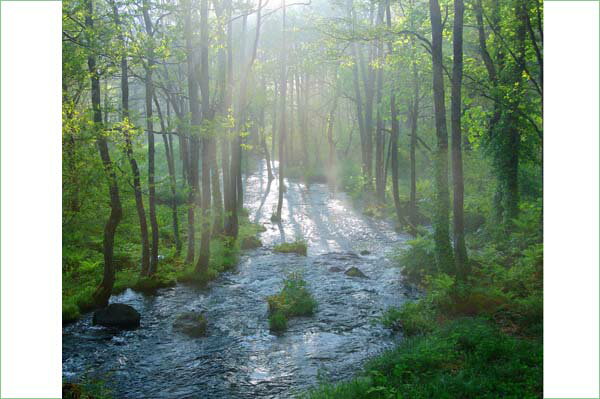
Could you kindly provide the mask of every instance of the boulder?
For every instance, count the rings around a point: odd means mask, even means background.
[[[202,313],[194,312],[187,312],[179,315],[176,319],[173,324],[173,330],[187,335],[191,337],[196,338],[206,336],[207,325],[207,321]]]
[[[345,274],[351,277],[355,277],[366,278],[368,277],[359,269],[355,267],[351,267],[345,271]]]
[[[96,311],[93,316],[93,325],[100,325],[108,327],[127,329],[132,329],[140,326],[140,314],[132,307],[125,304],[115,303]]]
[[[370,251],[366,250],[362,250],[361,252],[360,250],[360,255],[370,255],[371,253]]]
[[[331,272],[341,272],[344,270],[342,269],[341,268],[336,266],[333,266],[328,269],[330,273]]]

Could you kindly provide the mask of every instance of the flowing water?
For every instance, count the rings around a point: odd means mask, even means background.
[[[141,313],[141,327],[133,331],[114,332],[91,324],[91,313],[63,328],[63,379],[75,382],[84,376],[104,380],[116,398],[132,399],[189,398],[284,398],[293,397],[315,385],[322,378],[337,381],[351,377],[366,359],[392,346],[400,338],[377,324],[376,319],[386,307],[399,305],[413,295],[402,283],[399,270],[386,257],[389,251],[406,241],[408,237],[394,232],[391,224],[367,218],[354,210],[343,192],[332,193],[325,184],[307,184],[286,180],[287,191],[284,197],[281,225],[271,223],[270,218],[277,203],[277,180],[267,183],[266,164],[262,160],[257,171],[245,177],[245,205],[252,220],[263,224],[268,230],[260,235],[264,248],[244,252],[236,271],[222,274],[204,290],[184,285],[159,290],[157,296],[145,296],[129,290],[111,298],[111,302],[127,303]],[[319,305],[314,316],[290,319],[287,332],[277,336],[269,333],[266,297],[279,291],[286,275],[292,272],[301,272]],[[208,319],[208,338],[193,339],[172,331],[172,323],[178,314],[191,310],[203,311]],[[308,241],[308,257],[271,252],[272,245],[284,241],[293,241],[298,236]],[[366,279],[346,276],[343,272],[329,271],[334,266],[343,270],[355,265],[367,275]],[[368,251],[368,255],[358,255],[362,251]]]

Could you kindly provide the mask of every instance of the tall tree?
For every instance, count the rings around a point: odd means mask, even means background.
[[[286,144],[286,103],[287,77],[286,54],[286,0],[283,0],[282,13],[282,43],[280,63],[280,123],[279,146],[279,165],[278,174],[279,180],[277,209],[273,219],[281,222],[281,215],[283,202],[284,184],[285,142]]]
[[[104,270],[102,281],[93,294],[93,301],[96,306],[104,306],[108,304],[108,300],[111,294],[115,279],[114,256],[114,241],[116,230],[122,218],[122,210],[115,168],[110,156],[107,139],[103,131],[100,83],[99,73],[94,52],[90,50],[88,54],[87,61],[91,87],[91,96],[96,143],[108,182],[111,212],[104,228],[103,243]],[[94,14],[93,0],[86,0],[87,12],[85,16],[85,24],[89,48],[94,48],[93,39],[95,35],[93,18]]]
[[[184,31],[186,46],[187,68],[188,88],[189,106],[191,114],[191,130],[189,151],[190,155],[188,178],[190,187],[188,201],[188,243],[187,248],[186,263],[193,263],[195,251],[195,214],[196,198],[198,190],[198,163],[199,159],[198,139],[201,123],[201,118],[198,94],[198,84],[196,78],[196,59],[193,45],[192,30],[192,13],[191,0],[184,0],[183,4],[185,16],[184,21]]]
[[[149,4],[148,0],[143,0],[142,5],[142,9],[145,28],[147,36],[147,44],[146,53],[147,59],[144,66],[145,70],[145,99],[148,146],[148,178],[149,200],[149,211],[152,242],[150,256],[150,262],[148,270],[142,270],[142,275],[152,275],[156,272],[158,263],[158,257],[159,235],[156,210],[155,171],[155,156],[154,139],[153,116],[153,105],[152,105],[154,93],[153,75],[154,63],[154,33],[149,11]]]
[[[436,190],[435,197],[434,224],[435,255],[438,266],[446,272],[454,272],[453,252],[449,235],[449,213],[448,160],[448,134],[446,122],[445,97],[443,75],[442,36],[442,29],[441,14],[438,0],[429,0],[432,34],[431,48],[432,52],[432,68],[435,122],[437,142],[437,148],[434,155],[434,174]]]
[[[201,52],[200,73],[200,89],[202,97],[202,111],[203,127],[201,131],[202,159],[202,197],[201,206],[202,210],[201,231],[201,238],[199,256],[196,266],[196,273],[205,273],[208,269],[210,257],[211,217],[211,175],[210,153],[212,145],[211,132],[206,130],[210,129],[211,124],[213,118],[210,104],[209,89],[209,80],[208,47],[209,40],[208,23],[208,0],[200,0],[200,48]]]
[[[118,36],[121,46],[121,57],[120,61],[121,73],[121,119],[123,123],[121,127],[125,142],[125,152],[132,171],[134,194],[140,229],[140,235],[142,247],[141,254],[141,271],[149,270],[150,258],[150,247],[148,235],[148,229],[143,200],[139,167],[133,153],[133,149],[130,131],[129,108],[129,88],[127,48],[118,7],[115,0],[111,0],[111,5],[113,12],[113,17]]]
[[[463,30],[464,8],[463,0],[454,0],[453,50],[453,63],[451,97],[451,119],[452,141],[452,165],[453,187],[453,229],[454,251],[457,273],[460,277],[465,278],[467,274],[467,254],[465,242],[464,221],[464,184],[463,173],[461,115],[462,96],[461,95],[463,68]]]
[[[391,132],[390,143],[392,178],[392,193],[396,215],[399,225],[403,224],[403,218],[399,196],[399,187],[398,142],[399,130],[398,113],[396,104],[395,87],[391,86],[390,89],[390,102],[391,124]],[[390,0],[387,0],[386,5],[386,21],[388,28],[391,28],[391,17]],[[392,54],[393,50],[393,44],[392,40],[388,40],[387,44],[389,53]]]

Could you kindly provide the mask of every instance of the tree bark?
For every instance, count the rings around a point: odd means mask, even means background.
[[[142,247],[141,256],[141,270],[148,270],[150,261],[150,246],[148,236],[148,229],[143,200],[139,167],[133,154],[132,141],[127,127],[123,126],[123,133],[125,141],[125,152],[132,171],[134,194],[138,218],[140,226],[140,235]],[[121,57],[121,102],[122,120],[124,124],[129,125],[129,93],[128,70],[128,62],[125,47],[126,43],[121,30],[121,24],[117,4],[112,0],[111,4],[113,11],[114,21],[118,31],[119,39],[123,47],[123,53]]]
[[[108,182],[111,212],[104,228],[103,243],[104,268],[102,281],[93,294],[93,301],[96,306],[107,306],[109,298],[111,294],[115,279],[115,270],[113,262],[114,244],[114,239],[117,227],[122,218],[122,209],[116,175],[113,164],[111,160],[107,141],[102,131],[102,124],[101,97],[99,76],[95,56],[90,52],[87,59],[91,85],[91,97],[93,112],[94,127],[97,131],[96,144],[98,148]],[[90,31],[94,31],[93,18],[93,0],[86,0],[87,12],[85,19],[85,26]],[[91,43],[91,38],[87,40]]]
[[[463,29],[464,7],[463,0],[454,0],[453,53],[453,64],[451,98],[451,119],[452,141],[452,165],[453,187],[453,228],[454,254],[456,265],[457,276],[464,280],[468,274],[468,265],[467,252],[465,243],[464,220],[464,189],[462,147],[461,114],[461,105],[462,98],[461,94],[463,67]]]
[[[287,78],[286,55],[286,0],[283,0],[282,17],[282,46],[280,64],[280,116],[281,120],[280,124],[279,147],[279,166],[278,173],[279,177],[278,200],[276,214],[274,215],[276,220],[280,222],[283,202],[284,182],[285,147],[286,137],[286,104]]]
[[[397,220],[401,227],[404,223],[399,196],[399,181],[398,148],[399,125],[394,88],[393,85],[390,89],[390,101],[391,123],[391,132],[390,143],[392,178],[392,193]],[[386,21],[389,29],[391,26],[391,19],[390,0],[387,0],[386,9]],[[392,53],[393,49],[393,44],[391,40],[387,44],[389,53]]]
[[[148,145],[148,175],[149,197],[149,211],[152,242],[150,256],[150,262],[148,270],[142,270],[142,275],[152,276],[157,270],[158,262],[158,255],[159,235],[156,211],[155,176],[155,155],[154,140],[153,115],[153,109],[152,104],[154,92],[153,77],[154,56],[153,41],[150,39],[147,51],[148,59],[145,68],[145,98]],[[146,32],[151,39],[153,35],[153,29],[149,14],[149,5],[147,0],[143,0],[142,9]]]
[[[449,207],[448,166],[448,134],[446,120],[445,100],[442,61],[442,32],[441,15],[438,0],[429,0],[432,31],[432,46],[433,84],[435,119],[437,142],[437,147],[434,157],[434,169],[436,188],[435,200],[434,223],[435,257],[439,268],[443,271],[454,274],[454,262],[452,248],[449,235]]]
[[[190,187],[188,199],[188,241],[187,248],[186,263],[193,263],[195,256],[195,217],[196,195],[198,188],[198,138],[197,138],[201,123],[201,119],[198,96],[198,84],[196,80],[195,68],[194,50],[192,44],[192,22],[191,17],[192,13],[190,0],[184,0],[185,17],[184,22],[184,29],[187,57],[187,63],[188,93],[191,116],[189,167],[188,175]]]
[[[198,273],[207,273],[210,257],[211,219],[211,156],[210,154],[212,146],[211,132],[201,131],[202,159],[202,196],[201,207],[202,211],[201,230],[201,238],[199,256],[195,270]],[[200,67],[200,89],[202,97],[202,118],[205,126],[208,126],[213,118],[210,108],[209,85],[208,43],[209,39],[208,24],[208,0],[200,0],[200,19],[201,17],[200,32],[201,62]]]
[[[376,104],[377,108],[376,121],[376,137],[375,166],[375,175],[376,197],[379,203],[383,204],[385,200],[385,190],[384,171],[385,161],[384,156],[385,138],[383,130],[383,120],[381,104],[382,98],[383,70],[379,67],[376,72]],[[383,24],[384,2],[380,2],[378,5],[377,16],[377,25],[380,26]],[[382,47],[381,38],[378,38],[376,43],[377,57],[381,58],[384,56]]]
[[[176,186],[175,168],[174,163],[172,147],[172,134],[166,134],[167,128],[156,93],[154,93],[154,101],[159,117],[163,141],[169,176],[169,186],[171,193],[171,200],[172,222],[175,246],[176,248],[176,256],[179,256],[181,249],[181,243],[179,233],[179,225],[177,209]],[[167,103],[167,111],[169,114],[169,106]],[[170,118],[167,114],[167,120]]]

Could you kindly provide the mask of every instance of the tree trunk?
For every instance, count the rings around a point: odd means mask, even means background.
[[[136,209],[140,226],[140,232],[142,248],[141,257],[141,270],[149,270],[150,254],[147,223],[143,200],[139,167],[136,160],[133,155],[132,142],[128,128],[129,122],[129,93],[128,70],[128,63],[125,49],[121,58],[121,96],[122,120],[125,126],[122,126],[125,143],[125,152],[132,171],[133,179],[133,184]],[[126,45],[121,29],[121,24],[118,9],[114,1],[110,1],[113,11],[114,22],[119,32],[119,39],[124,47]]]
[[[395,210],[398,223],[401,227],[403,224],[403,218],[399,196],[399,181],[398,148],[399,125],[397,111],[394,87],[391,87],[390,92],[391,129],[390,145],[391,157],[392,181],[392,192]],[[388,0],[386,6],[386,21],[389,29],[391,26],[391,19],[390,0]],[[388,51],[391,54],[393,50],[393,45],[392,41],[387,41]]]
[[[454,7],[455,11],[453,31],[453,68],[452,75],[451,108],[452,150],[453,202],[453,228],[454,252],[457,274],[460,278],[465,279],[468,273],[468,264],[464,228],[464,188],[463,171],[462,148],[461,113],[461,91],[463,68],[463,25],[464,9],[463,0],[454,0]]]
[[[381,104],[382,98],[383,70],[379,67],[376,72],[376,104],[377,108],[376,121],[376,150],[375,169],[376,197],[379,203],[383,204],[385,200],[385,194],[384,167],[385,161],[384,156],[385,138],[383,130],[383,120]],[[377,16],[377,25],[379,26],[383,24],[384,3],[380,2],[378,5]],[[381,40],[382,39],[378,37],[376,47],[378,58],[383,58],[383,50]]]
[[[91,96],[93,112],[94,127],[97,131],[97,135],[96,142],[103,165],[104,170],[108,180],[111,212],[108,220],[104,227],[103,244],[104,267],[103,278],[100,284],[96,289],[93,295],[93,301],[96,306],[107,306],[109,298],[111,294],[115,279],[115,271],[113,262],[114,240],[116,229],[122,218],[122,208],[120,200],[116,174],[111,160],[107,141],[102,131],[101,93],[100,88],[99,76],[96,64],[96,59],[92,52],[87,57],[88,69],[90,74],[91,88]],[[85,23],[86,27],[89,31],[93,31],[93,4],[92,0],[86,0],[87,9],[87,13],[85,17]]]
[[[286,0],[283,0],[282,17],[282,47],[280,65],[280,114],[281,120],[280,124],[279,157],[279,168],[278,173],[279,177],[278,198],[277,208],[274,220],[281,221],[281,216],[283,200],[284,184],[284,169],[285,157],[284,153],[285,148],[286,122],[287,73],[286,60]]]
[[[174,238],[176,250],[176,256],[179,256],[181,249],[181,243],[179,233],[177,208],[176,187],[175,169],[173,155],[171,134],[168,134],[166,125],[156,93],[154,93],[154,101],[159,117],[163,141],[169,176],[169,185],[171,193],[171,200],[172,222]],[[169,118],[169,106],[167,102],[167,121]]]
[[[195,69],[194,49],[192,45],[192,25],[191,16],[192,14],[190,0],[184,0],[185,17],[184,24],[184,29],[187,57],[187,68],[189,105],[191,114],[191,120],[189,153],[189,167],[188,176],[189,180],[188,213],[188,241],[187,248],[186,263],[193,263],[195,256],[195,216],[196,194],[198,190],[198,133],[201,123],[198,95],[198,85],[196,80]]]
[[[158,261],[158,255],[159,235],[157,218],[156,213],[155,174],[155,156],[154,139],[153,116],[153,109],[152,104],[154,92],[152,77],[154,63],[153,56],[153,41],[150,40],[147,51],[148,57],[147,64],[145,67],[145,98],[148,147],[148,175],[149,197],[149,211],[152,241],[150,257],[150,264],[148,270],[142,270],[142,275],[152,275],[157,271]],[[147,0],[144,0],[142,6],[146,32],[151,39],[153,37],[153,29],[149,14],[149,5]]]
[[[435,120],[437,143],[437,147],[434,157],[434,170],[436,190],[435,199],[434,224],[435,255],[438,266],[442,271],[454,274],[454,263],[449,234],[449,208],[448,165],[448,135],[446,123],[446,115],[444,93],[443,71],[442,66],[443,59],[442,54],[442,34],[441,15],[438,0],[429,0],[432,31],[432,66]]]
[[[198,273],[207,273],[210,257],[211,219],[211,157],[210,153],[212,148],[211,132],[207,132],[201,131],[202,159],[202,197],[201,206],[202,210],[201,231],[201,238],[199,256],[195,270]],[[208,43],[209,39],[208,24],[208,0],[200,0],[200,16],[201,20],[200,31],[201,50],[200,81],[200,89],[202,97],[202,119],[209,125],[213,117],[210,109],[209,92],[209,84]]]

